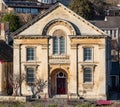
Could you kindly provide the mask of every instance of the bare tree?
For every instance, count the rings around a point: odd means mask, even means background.
[[[19,89],[20,89],[22,83],[25,79],[26,75],[25,77],[25,74],[21,74],[21,76],[18,74],[11,75],[13,74],[9,75],[9,79],[8,79],[11,86],[12,86],[13,90],[13,95],[16,96],[20,95]],[[35,83],[29,83],[28,85],[31,87],[32,97],[37,97],[38,94],[43,91],[43,90],[47,85],[47,81],[41,80],[43,79],[38,79],[36,78],[34,82]]]
[[[43,91],[43,90],[47,85],[47,81],[45,81],[41,79],[35,79],[35,82],[31,84],[32,97],[34,98],[38,96],[39,93]]]
[[[19,74],[15,74],[13,75],[9,75],[9,82],[13,89],[13,95],[16,96],[20,94],[19,92],[18,94],[18,91],[20,87],[20,86],[25,79],[25,74],[21,74],[21,77]]]

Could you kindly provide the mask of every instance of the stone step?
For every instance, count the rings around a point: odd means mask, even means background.
[[[54,95],[53,98],[55,98],[62,99],[63,98],[65,99],[69,96],[65,95]]]

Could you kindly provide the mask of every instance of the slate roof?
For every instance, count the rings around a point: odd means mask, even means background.
[[[24,7],[29,8],[27,7],[32,8],[36,8],[43,9],[47,9],[52,5],[48,4],[45,4],[37,2],[23,1],[7,1],[5,2],[8,7],[18,7],[16,8],[21,7],[22,7],[26,8]]]
[[[92,24],[91,23],[80,16],[78,15],[74,12],[62,4],[58,2],[56,2],[56,3],[44,12],[43,13],[39,13],[38,16],[37,16],[29,22],[17,30],[11,34],[11,37],[15,38],[13,37],[18,36],[16,35],[22,32],[22,31],[26,29],[33,24],[44,17],[45,16],[54,10],[58,7],[60,6],[72,13],[72,15],[79,17],[80,21],[81,20],[88,25],[92,27],[90,28],[93,28],[97,30],[97,31],[101,33],[101,35],[107,36],[106,35],[108,34],[105,33],[97,27]]]
[[[10,46],[5,43],[5,41],[1,40],[0,41],[0,60],[3,61],[12,62],[13,60],[13,50]]]
[[[90,21],[91,23],[100,28],[116,28],[120,27],[120,16],[107,16],[106,15],[105,20],[98,20]]]

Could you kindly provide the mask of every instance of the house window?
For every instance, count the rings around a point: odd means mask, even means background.
[[[42,3],[50,3],[52,1],[50,0],[42,0]]]
[[[114,38],[116,38],[116,30],[114,30]]]
[[[59,54],[57,55],[65,54],[65,38],[63,36],[59,37],[56,37],[56,35],[53,39],[53,54]]]
[[[110,30],[110,35],[112,38],[112,30]]]
[[[34,83],[35,78],[35,74],[33,73],[35,73],[34,68],[27,68],[27,78],[26,76],[27,83]]]
[[[65,52],[65,38],[64,37],[60,37],[60,54],[64,54]]]
[[[92,82],[92,68],[84,68],[84,81],[83,79],[84,83],[88,82]]]
[[[35,48],[26,48],[26,53],[27,61],[31,61],[35,60]]]
[[[92,48],[84,48],[84,61],[91,61],[92,59]]]

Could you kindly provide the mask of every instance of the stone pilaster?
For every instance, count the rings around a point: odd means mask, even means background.
[[[78,90],[77,83],[77,45],[76,44],[72,44],[71,47],[71,51],[70,64],[70,84],[68,88],[68,94],[69,94],[71,98],[76,98],[77,96],[77,88]]]
[[[41,67],[42,65],[42,69],[43,71],[41,72],[44,72],[44,81],[47,81],[48,83],[48,44],[43,44],[42,47],[42,55],[43,55],[42,59],[42,63]],[[44,88],[44,93],[47,98],[48,96],[48,84],[47,87]]]
[[[99,78],[99,84],[98,93],[100,97],[100,99],[106,99],[107,95],[106,97],[106,56],[105,49],[105,45],[103,44],[104,45],[99,45],[99,51],[100,55],[99,56],[99,60],[103,59],[102,60],[102,62],[100,61],[101,62],[100,65]]]
[[[14,64],[13,68],[14,66],[13,71],[13,73],[16,74],[20,72],[19,70],[20,66],[20,62],[19,64],[20,60],[20,56],[19,58],[20,52],[20,45],[18,44],[14,44],[14,56],[13,54],[14,59],[13,60]]]

